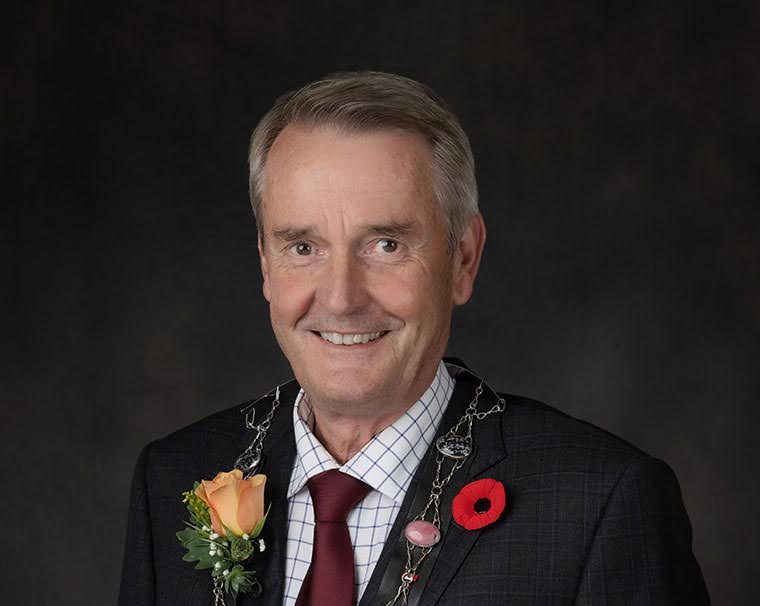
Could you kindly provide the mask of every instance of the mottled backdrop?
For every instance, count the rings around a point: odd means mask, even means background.
[[[397,72],[428,82],[450,101],[472,139],[489,236],[482,270],[472,302],[456,314],[451,350],[505,391],[534,396],[619,434],[675,467],[695,530],[694,545],[716,605],[750,604],[759,591],[757,558],[759,474],[756,436],[760,419],[760,219],[758,5],[696,2],[247,2],[142,2],[25,2],[3,10],[0,66],[2,137],[2,337],[3,551],[0,575],[3,604],[109,604],[117,595],[131,468],[142,444],[205,415],[261,393],[290,374],[269,329],[257,265],[255,230],[246,196],[246,147],[250,131],[276,95],[333,70],[372,68]]]

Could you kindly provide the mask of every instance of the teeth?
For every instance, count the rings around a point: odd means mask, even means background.
[[[320,336],[324,339],[334,344],[341,345],[351,345],[361,343],[366,343],[376,339],[382,335],[382,332],[364,333],[359,333],[343,334],[335,332],[319,332]]]

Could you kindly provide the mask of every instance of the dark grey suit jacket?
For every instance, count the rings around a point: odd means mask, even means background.
[[[442,539],[424,565],[410,595],[410,604],[447,606],[460,605],[697,605],[709,604],[707,589],[691,548],[692,533],[677,480],[669,467],[610,434],[529,399],[505,395],[506,410],[475,423],[473,431],[475,450],[442,495]],[[198,571],[182,560],[183,550],[175,536],[187,516],[180,495],[198,480],[229,469],[252,437],[245,426],[240,405],[211,416],[146,446],[138,459],[132,485],[119,606],[158,605],[206,606],[212,602],[209,570]],[[287,516],[286,493],[295,452],[292,417],[285,405],[276,416],[265,444],[266,499],[272,508],[263,534],[269,549],[256,557],[256,569],[265,587],[262,598],[239,597],[238,606],[278,606],[282,603]],[[417,472],[359,606],[384,605],[398,588],[404,556],[402,528],[425,505],[433,473],[434,453],[430,451]],[[484,476],[501,480],[507,489],[507,509],[497,522],[478,531],[467,531],[451,519],[451,501],[464,484]],[[457,374],[455,391],[438,432],[445,433],[464,412],[478,382],[469,372],[449,369]],[[299,388],[293,381],[283,389],[282,402],[292,402]],[[259,420],[271,408],[271,398],[256,403]],[[484,411],[496,399],[484,393],[479,408]]]

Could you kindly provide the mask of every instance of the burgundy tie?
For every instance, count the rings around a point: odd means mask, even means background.
[[[315,523],[313,548],[311,565],[303,583],[296,602],[296,606],[353,606],[356,600],[355,569],[352,545],[346,521],[347,515],[354,507],[372,489],[366,483],[335,469],[317,474],[307,482],[313,503]]]

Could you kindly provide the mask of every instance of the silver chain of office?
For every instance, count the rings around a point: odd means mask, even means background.
[[[478,402],[483,390],[484,381],[481,379],[474,396],[463,415],[449,431],[436,440],[436,470],[426,505],[411,521],[431,522],[440,533],[440,501],[442,493],[454,476],[462,467],[472,451],[472,428],[475,420],[481,420],[493,413],[502,412],[505,408],[505,400],[497,395],[497,403],[486,411],[478,411]],[[245,478],[249,478],[257,472],[261,464],[263,444],[275,414],[280,404],[280,385],[242,410],[246,413],[246,427],[254,432],[253,439],[247,448],[236,460],[235,467],[241,470]],[[435,546],[423,547],[412,543],[407,539],[407,560],[397,593],[385,606],[407,605],[408,595],[412,585],[418,579],[418,570]],[[262,423],[255,424],[255,405],[259,400],[274,395],[272,406]]]
[[[440,501],[443,491],[463,465],[472,452],[472,428],[474,420],[481,420],[493,413],[503,411],[505,407],[505,400],[498,396],[497,403],[487,411],[477,411],[479,398],[483,391],[484,381],[481,379],[474,396],[463,415],[453,427],[436,441],[436,469],[426,506],[411,520],[431,522],[440,533]],[[407,537],[406,544],[407,561],[401,576],[401,581],[396,594],[385,606],[394,606],[399,603],[403,606],[407,606],[409,591],[418,577],[418,570],[436,545],[425,547],[412,543]]]

